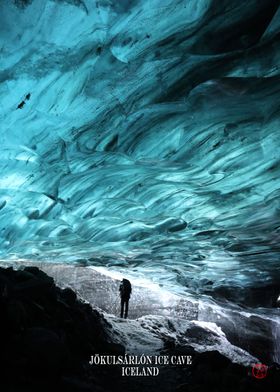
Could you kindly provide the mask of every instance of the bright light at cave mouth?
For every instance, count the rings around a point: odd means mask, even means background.
[[[110,277],[113,279],[117,280],[121,280],[124,278],[128,278],[136,285],[145,287],[156,290],[156,289],[160,289],[159,285],[149,280],[144,278],[136,277],[129,275],[129,277],[125,271],[123,273],[119,271],[116,271],[111,269],[107,269],[104,267],[90,267],[94,270],[102,274]]]
[[[0,202],[0,258],[7,261],[26,260],[83,264],[106,269],[106,273],[115,274],[119,271],[141,282],[171,293],[226,297],[233,301],[246,303],[253,288],[268,293],[262,302],[252,301],[254,305],[269,306],[279,293],[280,276],[279,261],[280,160],[279,115],[280,96],[279,52],[279,4],[276,0],[242,2],[193,0],[186,1],[184,8],[178,0],[99,1],[5,0],[0,2],[1,25],[0,30],[1,59],[0,70],[1,121]]]
[[[124,278],[131,280],[132,288],[136,285],[138,289],[142,287],[147,289],[154,294],[158,296],[160,302],[165,305],[174,302],[175,298],[178,300],[179,297],[164,288],[160,287],[159,284],[152,281],[144,277],[139,277],[136,273],[135,275],[128,273],[124,270],[123,272],[117,271],[111,269],[107,269],[103,267],[90,267],[95,271],[101,274],[109,277],[115,280],[121,281]]]

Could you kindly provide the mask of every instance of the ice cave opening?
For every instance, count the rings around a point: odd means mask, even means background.
[[[130,342],[131,350],[158,347],[163,335],[192,344],[197,350],[206,351],[214,347],[238,362],[252,362],[253,358],[268,362],[280,362],[280,331],[279,305],[280,285],[279,248],[280,228],[280,120],[279,111],[280,81],[280,12],[278,0],[249,1],[179,0],[2,0],[0,4],[0,119],[1,164],[0,179],[0,259],[4,266],[39,265],[63,286],[69,285],[85,299],[102,310],[123,341]],[[136,289],[127,326],[118,317],[117,286],[121,276],[128,276]]]

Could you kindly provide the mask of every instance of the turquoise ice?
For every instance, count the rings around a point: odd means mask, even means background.
[[[280,92],[279,49],[280,15],[278,1],[150,0],[119,1],[65,0],[2,0],[0,4],[0,140],[1,144],[0,211],[0,258],[8,260],[20,259],[73,262],[79,261],[119,269],[128,268],[140,276],[144,275],[177,291],[189,290],[196,293],[221,286],[246,287],[279,282],[280,190]]]

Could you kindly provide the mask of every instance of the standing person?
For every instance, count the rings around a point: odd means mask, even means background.
[[[122,319],[124,314],[124,318],[127,318],[128,310],[128,306],[131,293],[132,290],[130,281],[126,279],[123,279],[121,283],[119,288],[121,300],[121,312],[120,316]]]

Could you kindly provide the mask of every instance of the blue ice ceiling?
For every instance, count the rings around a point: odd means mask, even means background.
[[[66,261],[85,260],[96,265],[124,267],[175,287],[186,287],[200,291],[202,283],[236,286],[261,285],[279,279],[280,195],[280,47],[280,18],[279,1],[271,0],[121,0],[43,0],[2,0],[0,4],[0,105],[1,148],[0,207],[1,259],[38,259],[52,261]]]

